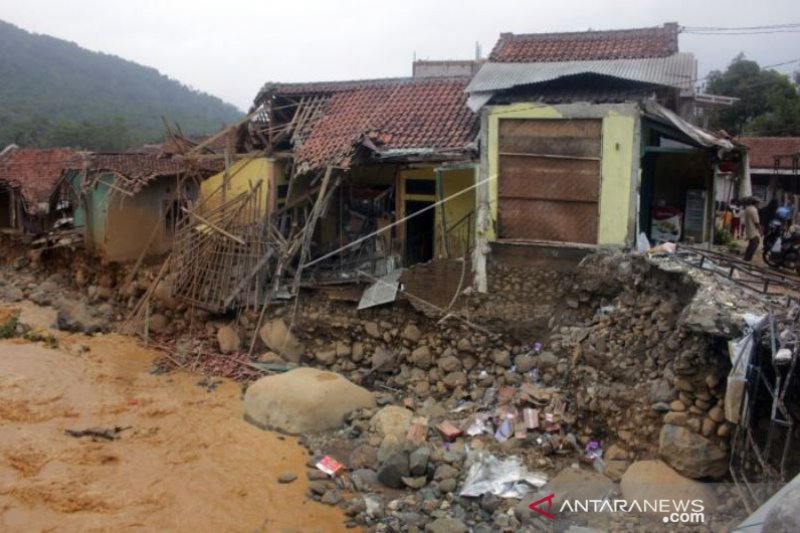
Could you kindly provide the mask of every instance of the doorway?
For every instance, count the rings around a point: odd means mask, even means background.
[[[11,228],[13,218],[12,215],[12,196],[9,189],[0,190],[0,228]]]
[[[430,261],[433,257],[434,253],[434,243],[435,209],[431,208],[426,211],[415,216],[406,221],[406,248],[405,253],[407,265]],[[421,211],[427,207],[431,206],[434,202],[418,201],[406,201],[406,216],[410,216]]]

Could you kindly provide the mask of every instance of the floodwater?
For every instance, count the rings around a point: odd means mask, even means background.
[[[141,347],[132,339],[117,335],[93,337],[61,335],[59,351],[20,341],[0,341],[0,531],[240,531],[247,532],[344,531],[342,511],[306,499],[305,463],[308,456],[295,440],[257,429],[241,420],[240,387],[227,381],[211,392],[197,384],[201,378],[187,374],[152,375],[147,372],[155,353]],[[76,438],[65,435],[65,429],[127,427],[116,441],[94,441],[88,437]],[[299,478],[291,484],[279,485],[276,478],[284,471],[293,471]],[[80,353],[77,344],[88,345],[90,351]]]

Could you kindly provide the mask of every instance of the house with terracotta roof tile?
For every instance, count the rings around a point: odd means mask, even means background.
[[[399,267],[442,257],[462,257],[471,246],[474,204],[473,186],[478,149],[476,142],[477,115],[466,106],[468,76],[404,78],[308,83],[267,83],[256,97],[255,106],[263,110],[249,125],[255,148],[263,150],[272,162],[273,211],[285,211],[304,202],[330,168],[338,185],[315,234],[312,257],[318,257],[352,243],[359,242],[327,264],[320,264],[315,275],[321,278],[348,276],[360,268],[383,274]],[[366,240],[358,241],[384,227],[391,228]],[[452,198],[440,206],[433,205],[445,197]]]
[[[794,206],[796,213],[800,212],[800,137],[741,137],[737,140],[748,149],[749,170],[752,182],[753,195],[761,199],[764,203],[768,203],[774,199],[781,205],[790,204]]]
[[[467,85],[468,107],[480,115],[481,160],[477,192],[476,256],[474,263],[480,288],[485,287],[485,251],[492,247],[539,244],[593,247],[632,247],[641,233],[653,241],[679,241],[708,242],[713,234],[717,179],[722,162],[730,182],[745,190],[750,190],[741,149],[731,140],[699,128],[688,120],[699,98],[694,89],[697,68],[694,56],[679,51],[679,25],[671,23],[658,27],[622,30],[535,34],[502,34],[485,64]]]
[[[75,198],[59,186],[67,170],[82,161],[82,155],[75,151],[64,149],[39,149],[21,148],[11,145],[0,153],[0,233],[28,238],[46,233],[60,220],[71,219]]]

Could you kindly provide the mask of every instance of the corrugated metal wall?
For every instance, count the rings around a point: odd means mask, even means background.
[[[505,239],[567,242],[597,244],[598,204],[599,200],[602,120],[593,120],[500,119],[499,144],[499,238]]]

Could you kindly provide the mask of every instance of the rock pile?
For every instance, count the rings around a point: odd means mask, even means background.
[[[354,524],[372,531],[509,531],[530,527],[530,515],[519,501],[487,493],[475,498],[461,497],[470,453],[478,451],[500,458],[517,457],[526,468],[547,473],[552,487],[565,487],[580,478],[591,493],[619,493],[619,483],[656,474],[676,481],[724,476],[731,424],[725,420],[722,401],[729,364],[724,342],[738,332],[734,313],[696,302],[699,294],[706,299],[709,284],[682,271],[668,272],[635,255],[589,255],[576,272],[566,273],[499,264],[492,265],[489,294],[460,297],[455,310],[481,326],[473,328],[455,319],[431,320],[405,302],[361,311],[347,303],[303,292],[295,316],[292,305],[272,307],[257,333],[257,313],[245,310],[236,316],[212,317],[174,301],[167,278],[156,287],[148,326],[155,339],[171,339],[179,353],[217,354],[214,365],[199,368],[242,378],[230,370],[240,367],[251,338],[257,337],[257,359],[245,361],[250,377],[260,368],[279,371],[299,365],[313,366],[258,380],[245,394],[245,412],[258,425],[300,434],[311,455],[309,497],[344,508]],[[95,318],[103,329],[126,314],[154,281],[154,270],[143,269],[124,287],[125,269],[95,270],[79,265],[72,279],[49,277],[43,271],[18,271],[13,279],[0,282],[0,297],[57,303],[45,281],[70,289],[68,300],[76,309],[64,313],[80,330],[93,331]],[[347,474],[331,477],[315,468],[320,456],[331,455],[346,465]],[[720,512],[736,507],[726,493],[719,496]],[[338,384],[348,390],[323,394],[322,387]],[[656,469],[639,463],[661,458]],[[202,328],[186,335],[190,322]],[[715,292],[715,303],[726,297],[724,291]]]

